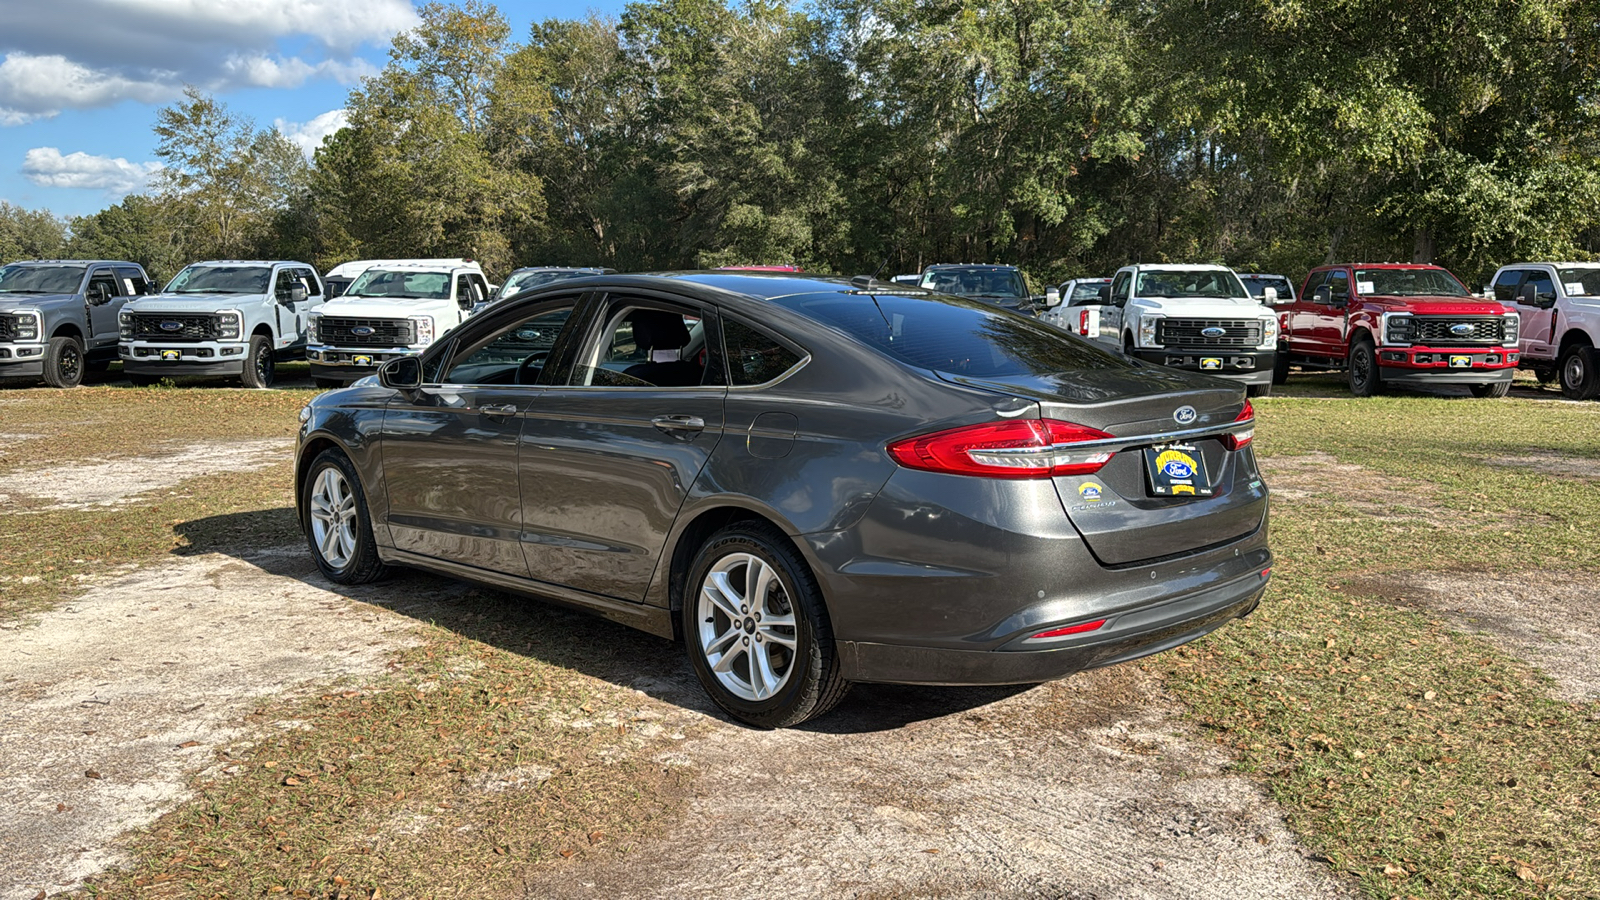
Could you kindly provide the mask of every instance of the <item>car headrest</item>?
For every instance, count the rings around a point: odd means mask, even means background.
[[[690,334],[680,314],[657,310],[634,310],[628,318],[633,327],[635,342],[642,348],[651,350],[662,349],[681,349],[690,342]]]

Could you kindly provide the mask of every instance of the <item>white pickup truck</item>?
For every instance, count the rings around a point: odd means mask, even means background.
[[[1249,396],[1270,395],[1279,324],[1273,310],[1251,295],[1234,271],[1224,266],[1183,264],[1141,264],[1122,267],[1114,274],[1105,302],[1066,311],[1065,329],[1107,343],[1136,358],[1179,369],[1202,372],[1245,383]]]
[[[475,305],[487,300],[491,290],[478,263],[461,260],[420,260],[405,262],[379,262],[369,266],[355,278],[341,296],[323,305],[312,318],[307,356],[315,384],[320,387],[336,387],[376,373],[377,367],[388,360],[418,354],[469,317]]]
[[[1533,370],[1541,382],[1558,381],[1565,398],[1581,401],[1600,397],[1600,329],[1600,263],[1538,262],[1507,265],[1498,270],[1492,283],[1495,300],[1513,307],[1520,317],[1520,367]]]

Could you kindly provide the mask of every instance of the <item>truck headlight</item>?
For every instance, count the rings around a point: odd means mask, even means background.
[[[1139,321],[1136,340],[1139,347],[1159,347],[1157,340],[1157,328],[1162,317],[1153,315],[1143,315]]]
[[[241,314],[236,311],[223,311],[218,313],[218,337],[225,340],[231,339],[236,340],[240,338],[240,330]]]
[[[307,339],[309,343],[321,344],[320,327],[320,314],[313,314],[307,318]]]
[[[41,314],[37,311],[24,310],[15,312],[16,326],[16,339],[20,341],[38,341],[41,330]]]
[[[417,346],[426,346],[434,340],[434,319],[430,316],[414,316],[408,318],[413,327],[414,337],[413,344]]]
[[[1413,342],[1413,317],[1408,314],[1383,314],[1383,339],[1385,344],[1409,344]]]
[[[1520,324],[1520,316],[1514,312],[1503,316],[1504,326],[1504,336],[1502,340],[1503,345],[1507,347],[1515,347],[1519,346]]]
[[[134,337],[134,332],[132,314],[125,310],[121,310],[118,315],[119,331],[119,336],[124,339],[130,339]]]
[[[1257,349],[1268,350],[1276,348],[1278,333],[1278,323],[1276,317],[1264,316],[1260,318],[1261,328],[1261,340]]]

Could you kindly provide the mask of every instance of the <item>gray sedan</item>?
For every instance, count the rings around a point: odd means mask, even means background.
[[[1188,642],[1254,609],[1268,584],[1267,493],[1250,447],[1254,415],[1238,384],[1140,363],[994,305],[861,278],[722,272],[604,276],[549,286],[493,306],[420,356],[387,363],[377,377],[319,396],[303,410],[296,460],[298,512],[319,568],[341,585],[375,581],[397,565],[437,572],[584,609],[686,644],[690,663],[714,700],[733,717],[760,727],[790,726],[830,710],[855,681],[956,685],[1033,683],[1145,656]]]

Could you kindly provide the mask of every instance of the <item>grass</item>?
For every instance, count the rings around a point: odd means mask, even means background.
[[[1494,572],[1506,578],[1527,570],[1566,572],[1593,581],[1597,561],[1593,522],[1596,481],[1547,475],[1491,461],[1548,455],[1600,463],[1600,405],[1439,398],[1411,395],[1358,400],[1283,396],[1258,401],[1257,453],[1269,461],[1318,452],[1371,471],[1371,483],[1418,484],[1414,497],[1387,500],[1430,515],[1397,520],[1346,481],[1311,502],[1274,503],[1275,589],[1252,619],[1205,642],[1152,661],[1198,720],[1269,786],[1302,837],[1374,897],[1600,896],[1600,704],[1550,700],[1549,681],[1529,666],[1420,611],[1345,589],[1353,575],[1421,570]]]

